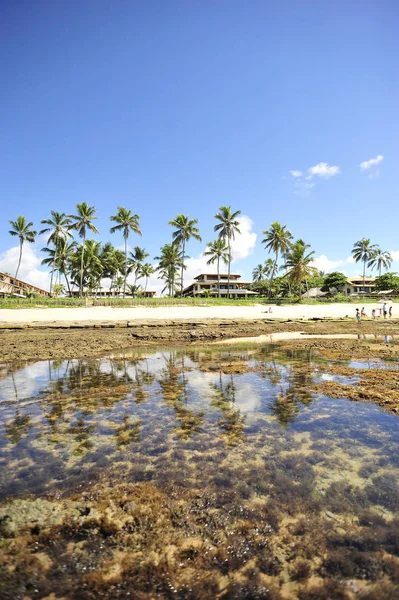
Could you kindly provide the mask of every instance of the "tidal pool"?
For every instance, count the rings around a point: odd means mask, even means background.
[[[329,363],[311,352],[258,346],[250,348],[162,350],[155,352],[129,351],[102,358],[1,366],[0,389],[0,598],[9,600],[127,598],[227,599],[362,600],[399,598],[399,418],[373,404],[332,398],[311,392],[313,383],[339,375],[329,373]],[[353,374],[342,381],[348,386],[358,380]]]

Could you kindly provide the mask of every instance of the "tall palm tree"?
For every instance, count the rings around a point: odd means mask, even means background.
[[[381,275],[382,268],[389,270],[392,263],[392,258],[391,254],[387,251],[382,251],[377,245],[368,263],[368,267],[371,267],[371,269],[377,268],[380,277]]]
[[[313,251],[308,252],[310,245],[306,244],[300,239],[291,245],[291,249],[285,255],[285,262],[282,268],[286,269],[286,276],[290,284],[298,286],[300,296],[301,288],[301,284],[317,274],[317,268],[311,265],[314,259],[315,252]]]
[[[70,215],[71,222],[70,228],[76,230],[80,238],[82,238],[81,251],[80,283],[80,296],[83,296],[83,266],[86,236],[88,229],[97,235],[98,230],[92,222],[98,218],[95,215],[96,211],[95,206],[91,207],[85,202],[76,205],[77,213],[76,215]]]
[[[108,241],[102,248],[101,253],[101,259],[103,267],[103,277],[111,279],[110,287],[110,291],[115,288],[114,284],[116,279],[124,270],[125,261],[125,257],[123,252],[117,249]]]
[[[170,296],[173,296],[175,292],[175,280],[178,270],[182,265],[182,259],[181,252],[178,245],[173,242],[162,246],[160,256],[154,257],[159,263],[155,270],[160,271],[160,278],[166,281]]]
[[[277,269],[279,253],[283,254],[288,251],[291,245],[292,235],[285,225],[283,226],[277,221],[272,223],[270,229],[263,232],[265,237],[262,241],[268,251],[275,253],[275,257],[274,264],[270,279],[269,291],[268,295],[270,299],[271,294],[273,279]]]
[[[199,233],[199,230],[196,226],[198,219],[189,219],[187,215],[179,214],[175,219],[169,221],[169,225],[176,228],[172,235],[173,235],[173,240],[180,246],[181,250],[182,263],[181,264],[181,284],[180,295],[182,298],[183,292],[183,274],[185,266],[184,264],[185,256],[185,247],[190,238],[193,238],[201,242],[201,237]]]
[[[68,278],[68,274],[71,269],[71,265],[74,257],[77,246],[76,242],[71,242],[66,238],[62,239],[57,245],[57,253],[55,258],[56,266],[60,274],[64,275],[65,280],[67,285],[69,296],[71,296],[71,292],[70,285]]]
[[[85,241],[84,247],[81,245],[74,254],[72,262],[72,276],[75,282],[80,275],[83,287],[86,286],[88,290],[92,290],[97,289],[103,273],[103,265],[101,259],[101,243],[90,239]],[[82,255],[84,259],[82,262]]]
[[[352,255],[356,263],[357,262],[363,262],[363,292],[365,292],[365,276],[366,264],[370,261],[376,250],[376,246],[372,244],[370,238],[363,238],[356,242],[352,250]]]
[[[229,255],[228,246],[223,238],[218,238],[212,242],[208,243],[208,251],[204,251],[204,256],[208,256],[210,257],[207,262],[207,265],[213,264],[217,262],[218,293],[218,298],[220,298],[220,259],[226,265],[229,261]]]
[[[145,263],[140,266],[139,274],[139,278],[145,277],[145,285],[144,292],[148,291],[147,290],[148,280],[150,276],[154,273],[154,267],[149,263]]]
[[[18,236],[19,240],[19,258],[14,280],[11,289],[11,296],[13,293],[14,287],[18,274],[21,262],[23,249],[23,244],[26,242],[30,243],[34,243],[36,234],[36,231],[32,229],[33,225],[33,222],[27,222],[26,217],[24,216],[18,216],[15,221],[10,220],[9,222],[12,228],[9,230],[9,234],[13,236]]]
[[[140,270],[141,266],[143,265],[145,260],[149,255],[144,248],[139,248],[141,247],[136,246],[130,254],[130,258],[128,261],[129,270],[130,268],[135,274],[134,284],[136,284],[137,280]]]
[[[127,242],[130,231],[138,235],[142,236],[139,226],[139,216],[136,214],[132,214],[131,210],[124,207],[118,206],[118,210],[117,214],[110,217],[110,221],[118,223],[110,229],[111,234],[117,231],[122,231],[124,239],[125,260],[123,294],[125,298],[127,273],[128,269],[127,260]]]
[[[51,216],[49,219],[45,219],[41,221],[42,224],[47,226],[39,232],[39,236],[46,233],[50,234],[47,240],[47,248],[52,244],[56,247],[60,241],[69,237],[71,237],[70,228],[71,218],[64,213],[60,213],[56,211],[51,211]],[[50,294],[52,293],[52,289],[54,270],[54,264],[52,265],[48,260],[47,263],[42,261],[42,264],[49,264],[53,267],[51,268],[50,287]]]
[[[231,206],[221,206],[218,213],[214,217],[220,222],[214,226],[214,231],[219,233],[219,237],[225,240],[227,239],[228,253],[228,277],[227,298],[230,298],[230,284],[231,258],[231,240],[235,238],[235,233],[240,233],[238,217],[241,213],[239,210],[232,213]]]

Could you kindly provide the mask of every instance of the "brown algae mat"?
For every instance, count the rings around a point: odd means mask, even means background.
[[[354,403],[319,386],[334,384],[342,389],[380,385],[380,393],[397,382],[394,339],[383,344],[378,334],[375,340],[302,340],[273,346],[220,348],[194,344],[176,349],[133,348],[101,358],[60,359],[4,366],[0,383],[0,597],[5,600],[94,600],[151,599],[206,600],[391,600],[399,597],[399,424],[396,415],[358,397]]]

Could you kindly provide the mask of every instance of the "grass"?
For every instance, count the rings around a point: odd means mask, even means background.
[[[311,305],[327,304],[341,302],[359,305],[359,307],[367,304],[379,304],[383,298],[371,298],[367,297],[353,298],[334,298],[304,299],[300,301],[296,298],[280,298],[268,300],[264,297],[242,299],[202,298],[171,298],[167,297],[153,298],[105,298],[93,299],[61,297],[59,298],[0,298],[0,309],[39,308],[64,308],[68,307],[72,308],[90,306],[131,307],[188,306],[200,306],[204,307],[221,306],[253,306],[257,304],[270,305],[290,305],[294,304]]]

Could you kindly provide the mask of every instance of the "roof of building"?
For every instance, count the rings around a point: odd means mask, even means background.
[[[201,273],[195,277],[194,276],[194,280],[196,280],[202,277],[207,276],[216,276],[217,278],[217,273]],[[236,274],[230,273],[230,278],[241,278],[241,276],[240,274]],[[228,273],[219,273],[219,276],[222,277],[226,278],[228,277]]]
[[[365,277],[360,276],[356,277],[351,277],[347,278],[347,282],[350,283],[359,282],[363,283],[363,278],[365,283],[373,283],[375,282],[375,278],[371,277]]]

